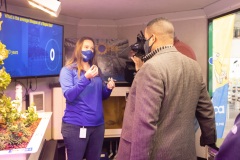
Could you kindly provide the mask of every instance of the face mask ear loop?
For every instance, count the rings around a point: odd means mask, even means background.
[[[149,46],[149,42],[153,35],[151,35],[146,41],[146,37],[145,39],[144,48],[145,54],[148,54],[149,52],[149,48],[151,51],[151,46]]]
[[[152,47],[155,42],[155,40],[150,47],[149,45],[150,48],[152,48]],[[148,39],[150,40],[153,36],[153,35]]]
[[[151,46],[148,47],[151,49],[155,41],[154,41]]]
[[[146,41],[149,41],[153,36],[152,34]]]
[[[155,40],[151,45],[150,47],[149,45],[150,53],[152,48],[152,47],[155,42]],[[150,41],[150,38],[154,37],[153,36],[153,34],[149,39]]]

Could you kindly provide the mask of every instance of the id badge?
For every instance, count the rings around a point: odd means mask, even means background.
[[[85,127],[81,128],[80,127],[80,131],[79,138],[86,138],[87,132],[87,128],[83,128]]]

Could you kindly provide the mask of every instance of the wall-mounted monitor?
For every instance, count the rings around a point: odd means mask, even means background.
[[[63,41],[64,27],[61,25],[25,17],[18,15],[11,14],[3,12],[0,12],[0,41],[4,44],[9,51],[9,56],[4,62],[4,66],[12,78],[20,78],[41,77],[45,77],[58,76],[63,65]]]

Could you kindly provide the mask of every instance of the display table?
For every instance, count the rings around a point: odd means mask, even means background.
[[[8,150],[4,150],[0,151],[0,159],[3,160],[34,160],[38,159],[42,149],[45,139],[45,133],[51,117],[52,113],[53,112],[40,112],[42,113],[38,113],[39,118],[41,118],[41,120],[32,137],[26,148],[14,149]]]
[[[122,136],[121,135],[121,133],[122,129],[105,129],[104,139],[105,138],[114,138]]]

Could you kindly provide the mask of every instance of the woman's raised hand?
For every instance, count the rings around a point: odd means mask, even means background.
[[[86,71],[85,76],[86,78],[90,79],[98,75],[98,67],[95,65],[93,65]]]

